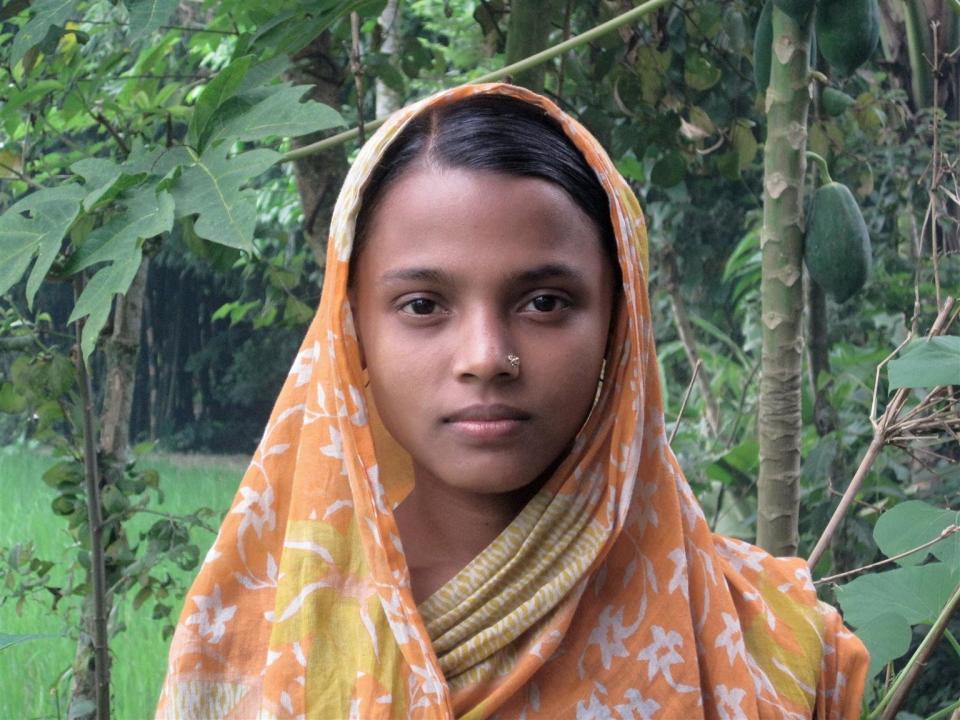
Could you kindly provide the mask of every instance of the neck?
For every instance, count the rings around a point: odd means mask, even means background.
[[[415,468],[415,487],[395,512],[409,570],[414,598],[417,603],[424,601],[486,548],[510,523],[539,488],[541,483],[535,482],[519,490],[501,494],[476,493],[450,486],[419,468]]]

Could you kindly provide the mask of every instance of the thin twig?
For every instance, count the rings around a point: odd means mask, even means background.
[[[119,132],[101,112],[95,112],[91,111],[90,114],[95,120],[107,130],[117,143],[124,155],[129,155],[130,149],[128,145]]]
[[[221,30],[198,26],[161,25],[158,29],[171,30],[181,30],[191,32],[213,34],[219,34],[235,36],[240,34],[238,30]],[[98,25],[110,25],[118,27],[127,27],[129,23],[118,21],[101,21],[85,19],[75,19],[68,22],[79,24]]]
[[[960,531],[960,525],[953,524],[948,526],[935,538],[923,544],[893,556],[884,559],[880,561],[844,572],[822,578],[814,581],[814,585],[822,584],[836,581],[836,580],[880,567],[895,562],[932,546],[952,535]]]
[[[702,361],[698,360],[693,370],[693,374],[684,394],[678,415],[668,441],[668,445],[672,445],[674,439],[678,430],[687,403],[702,366]]]
[[[15,168],[0,162],[0,168],[14,174],[20,180],[26,183],[31,187],[38,190],[43,189],[43,186],[39,184]]]
[[[938,216],[938,205],[937,190],[939,186],[941,172],[940,139],[939,84],[941,59],[939,49],[939,24],[936,20],[932,24],[933,52],[933,65],[932,69],[933,81],[932,129],[933,138],[930,183],[928,191],[930,207],[931,250],[933,266],[936,307],[941,308],[941,293],[939,263],[938,230],[937,226]]]

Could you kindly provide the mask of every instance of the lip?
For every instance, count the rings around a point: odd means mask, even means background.
[[[443,418],[443,423],[453,429],[459,434],[469,439],[483,441],[506,440],[517,434],[526,422],[531,419],[530,414],[514,407],[502,404],[479,404],[466,407]]]

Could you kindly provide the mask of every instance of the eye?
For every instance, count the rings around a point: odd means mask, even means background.
[[[428,298],[418,297],[406,302],[400,307],[400,311],[408,315],[423,316],[428,316],[434,314],[438,311],[438,306],[436,302]]]
[[[545,313],[554,313],[564,309],[570,306],[569,302],[563,298],[556,295],[542,294],[533,298],[525,304],[521,310],[526,312]]]

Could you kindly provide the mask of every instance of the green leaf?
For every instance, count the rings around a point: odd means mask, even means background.
[[[12,206],[0,217],[0,294],[7,292],[23,275],[34,256],[38,256],[27,282],[26,297],[31,306],[40,284],[53,263],[60,249],[63,238],[79,211],[83,192],[77,184],[72,184],[54,188],[48,188],[35,192]],[[23,217],[23,212],[30,212],[31,218]]]
[[[254,192],[240,189],[247,182],[273,165],[280,157],[279,153],[264,149],[253,150],[231,158],[227,157],[228,148],[226,142],[210,147],[198,158],[194,157],[194,164],[184,170],[171,187],[179,217],[192,214],[199,215],[193,229],[199,236],[216,243],[244,250],[251,251],[256,215]]]
[[[87,158],[77,162],[70,166],[71,170],[85,179],[84,188],[88,192],[83,201],[83,206],[88,212],[96,203],[116,182],[122,174],[120,166],[109,160],[102,158]]]
[[[20,30],[15,36],[10,53],[10,65],[16,65],[29,50],[43,41],[51,27],[61,27],[74,16],[78,0],[38,0],[31,5],[32,17]]]
[[[300,102],[301,98],[311,87],[302,85],[282,87],[242,112],[234,114],[215,130],[211,139],[224,138],[229,142],[255,140],[267,137],[294,137],[346,124],[338,112],[327,106],[314,101]]]
[[[683,156],[679,152],[671,151],[665,155],[654,165],[650,178],[652,183],[661,187],[666,188],[673,187],[679,183],[684,179],[686,172],[686,162]]]
[[[0,634],[0,650],[2,650],[26,642],[42,639],[56,638],[61,636],[53,634],[5,634]]]
[[[951,385],[960,385],[960,336],[938,336],[928,339],[917,340],[908,347],[901,357],[891,361],[888,368],[890,388],[921,388]]]
[[[177,6],[179,0],[133,0],[129,5],[129,20],[128,39],[132,41],[153,33],[157,30],[171,17]]]
[[[870,661],[868,677],[872,677],[891,661],[901,657],[908,652],[912,638],[911,625],[900,615],[896,613],[883,613],[856,628],[856,634],[864,643],[869,651]]]
[[[884,513],[878,520],[874,529],[874,537],[880,550],[889,557],[896,555],[921,545],[939,536],[944,529],[951,525],[960,524],[960,512],[937,508],[920,501],[913,500],[901,503]],[[960,533],[954,533],[926,550],[915,553],[897,561],[902,566],[919,565],[930,553],[951,567],[960,567]]]
[[[722,78],[722,71],[706,56],[699,53],[692,53],[687,55],[685,59],[684,80],[688,86],[697,90],[706,90],[714,86]]]
[[[9,382],[3,382],[0,386],[0,413],[17,414],[23,411],[27,407],[26,398],[19,394],[13,384]]]
[[[89,245],[96,248],[73,266],[74,271],[104,262],[110,262],[90,279],[67,321],[72,322],[87,316],[82,339],[82,353],[88,358],[95,346],[98,336],[110,313],[113,296],[127,291],[139,268],[142,256],[140,240],[169,231],[173,224],[174,208],[173,198],[166,191],[156,192],[153,186],[145,186],[136,191],[125,204],[124,211],[93,233],[88,241]]]
[[[932,624],[936,618],[960,580],[960,568],[951,567],[944,563],[932,563],[922,566],[904,567],[889,571],[864,575],[837,589],[836,594],[843,609],[845,621],[858,628],[885,613],[899,614],[911,625],[921,623]]]
[[[216,110],[227,100],[234,95],[251,65],[252,56],[245,56],[236,60],[225,68],[207,84],[197,100],[191,120],[188,127],[187,142],[198,149],[203,149],[208,131],[208,126]]]

